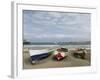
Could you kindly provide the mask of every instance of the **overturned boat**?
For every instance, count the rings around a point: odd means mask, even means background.
[[[43,59],[51,55],[53,51],[54,50],[50,50],[44,49],[42,50],[29,50],[30,58],[31,58],[31,62],[32,64],[36,63],[36,61]]]

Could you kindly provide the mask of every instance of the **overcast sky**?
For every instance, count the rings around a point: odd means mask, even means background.
[[[85,41],[90,40],[91,33],[90,30],[91,32],[90,25],[90,17],[91,15],[87,13],[71,13],[71,12],[69,13],[65,12],[67,13],[61,12],[56,12],[40,11],[24,10],[23,13],[23,21],[24,29],[23,27],[24,31],[24,39],[25,39],[32,42],[56,42],[63,41],[61,42],[72,41]]]

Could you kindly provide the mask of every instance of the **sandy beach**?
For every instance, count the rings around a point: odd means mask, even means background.
[[[27,48],[24,48],[23,57],[23,69],[32,69],[47,68],[53,68],[68,67],[77,67],[86,66],[90,66],[91,64],[91,59],[90,58],[91,54],[91,50],[89,49],[86,51],[89,52],[85,55],[85,59],[77,58],[72,55],[73,51],[73,50],[70,49],[67,57],[60,61],[56,61],[52,59],[52,56],[54,55],[51,55],[48,57],[44,59],[40,60],[36,63],[35,64],[31,64],[30,60],[30,56]],[[44,49],[41,47],[39,48],[35,47],[31,49]]]

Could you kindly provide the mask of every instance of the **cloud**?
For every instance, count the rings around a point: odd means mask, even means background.
[[[24,18],[24,38],[32,41],[49,41],[47,40],[52,41],[56,41],[57,39],[64,40],[69,39],[69,40],[73,39],[77,39],[81,40],[82,39],[87,40],[85,39],[90,40],[90,34],[91,36],[90,27],[90,14],[86,13],[71,13],[55,12],[39,11],[34,11],[26,10],[22,13],[24,14],[23,20]]]

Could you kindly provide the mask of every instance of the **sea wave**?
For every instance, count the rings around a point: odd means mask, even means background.
[[[59,47],[72,48],[90,48],[92,46],[90,45],[24,45],[24,48],[29,48],[38,47],[36,48],[41,47],[52,47],[50,48],[55,47]]]

